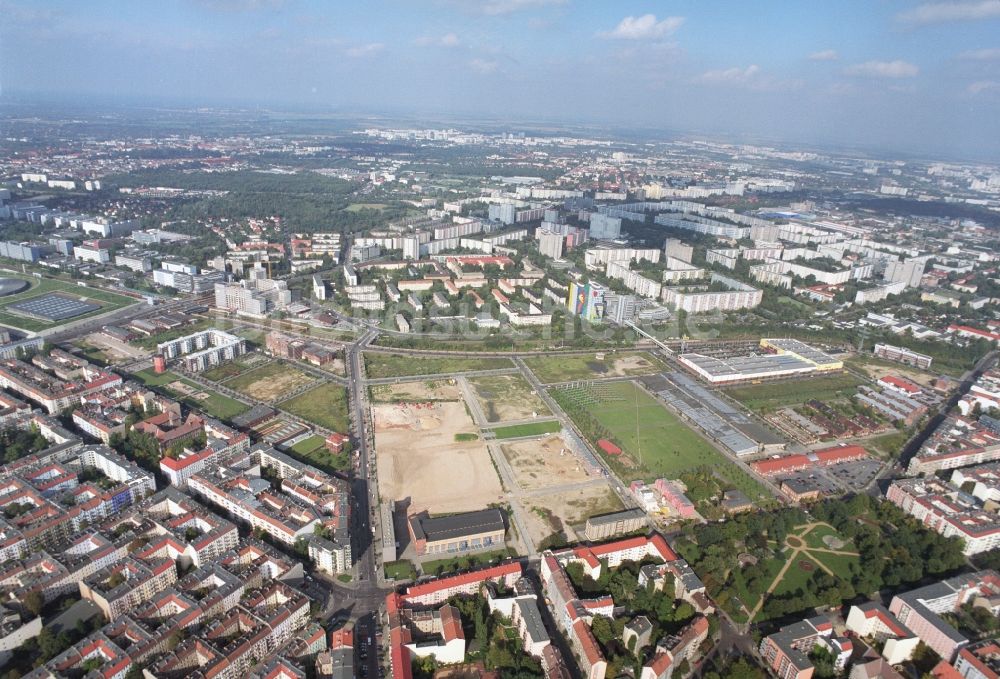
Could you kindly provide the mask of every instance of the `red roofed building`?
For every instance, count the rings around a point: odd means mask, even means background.
[[[777,458],[773,458],[751,462],[750,466],[754,471],[763,476],[773,476],[779,474],[788,473],[808,468],[812,464],[808,456],[799,454]]]
[[[819,465],[826,466],[861,459],[868,457],[867,451],[862,447],[858,445],[847,445],[845,446],[836,446],[814,451],[811,455]]]
[[[345,444],[350,440],[348,436],[337,432],[333,432],[325,439],[325,446],[330,452],[337,453],[341,452]]]
[[[903,378],[891,375],[887,375],[880,378],[878,381],[880,385],[890,390],[901,394],[905,396],[914,396],[922,392],[921,386]]]
[[[965,675],[961,674],[957,669],[944,660],[942,660],[930,671],[930,676],[934,679],[965,679]]]
[[[1000,334],[979,329],[968,326],[952,324],[948,326],[947,331],[958,335],[962,337],[973,339],[987,339],[996,342],[1000,342]]]
[[[400,599],[408,604],[431,605],[445,602],[452,596],[461,594],[470,595],[477,593],[482,585],[488,581],[500,581],[510,588],[522,576],[522,565],[515,561],[458,575],[447,577],[408,587]]]

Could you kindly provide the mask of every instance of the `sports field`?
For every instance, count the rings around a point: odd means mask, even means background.
[[[279,403],[277,407],[289,412],[317,425],[336,432],[345,433],[349,430],[348,396],[345,388],[335,383],[327,383],[306,392],[292,399]]]
[[[524,362],[541,383],[553,383],[609,377],[639,376],[661,372],[665,366],[660,360],[647,352],[595,352],[594,354],[541,356],[526,358]]]
[[[813,377],[756,385],[735,387],[724,390],[727,394],[755,412],[769,412],[782,407],[801,404],[811,399],[826,402],[846,398],[854,394],[862,380],[851,374],[845,372],[832,375]]]
[[[407,356],[369,352],[364,355],[367,376],[372,379],[422,375],[430,375],[510,368],[514,367],[510,359],[494,357],[472,358],[455,357],[451,358]]]
[[[91,287],[78,286],[68,282],[46,278],[39,279],[32,276],[3,272],[0,277],[28,280],[31,284],[30,288],[20,293],[0,298],[0,324],[31,332],[44,330],[122,308],[140,302],[138,300]],[[10,305],[40,297],[57,292],[94,304],[100,305],[100,309],[63,321],[47,321],[37,318],[31,318],[16,314],[7,310]]]
[[[632,382],[611,383],[552,390],[551,394],[595,447],[598,439],[607,439],[622,449],[623,455],[609,455],[598,449],[625,483],[639,478],[649,482],[659,478],[676,478],[683,472],[701,467],[710,467],[752,497],[767,495],[759,484],[737,467],[657,401]]]

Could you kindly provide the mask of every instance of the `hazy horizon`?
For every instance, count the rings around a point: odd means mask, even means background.
[[[0,102],[45,102],[47,97],[87,104],[184,101],[190,106],[245,106],[282,110],[339,111],[407,118],[458,118],[512,122],[532,121],[642,129],[915,154],[986,159],[1000,156],[1000,0],[848,2],[818,7],[778,2],[697,6],[675,2],[598,3],[579,0],[419,0],[335,6],[304,0],[180,0],[151,7],[114,1],[79,5],[59,0],[41,8],[24,1],[0,0]]]

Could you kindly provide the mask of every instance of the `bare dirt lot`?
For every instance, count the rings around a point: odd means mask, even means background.
[[[544,539],[553,533],[563,530],[570,542],[584,540],[583,525],[588,517],[612,512],[622,509],[623,505],[611,489],[610,485],[605,482],[577,490],[548,494],[524,499],[527,529],[533,542],[536,546]]]
[[[102,351],[107,355],[112,362],[122,362],[148,356],[151,352],[138,349],[128,344],[109,337],[101,333],[91,333],[84,338],[85,343]]]
[[[384,499],[401,500],[410,499],[409,512],[428,510],[434,514],[476,510],[503,499],[502,487],[485,444],[482,440],[456,441],[456,435],[478,435],[478,430],[466,410],[464,402],[446,402],[378,405],[374,407],[375,441],[378,468],[379,488]]]
[[[555,435],[539,439],[526,440],[502,445],[501,448],[510,466],[514,471],[515,479],[520,487],[525,490],[533,490],[583,481],[591,478],[581,466],[577,457],[567,449],[561,436]]]
[[[606,375],[621,376],[628,376],[638,374],[655,368],[655,364],[646,356],[639,354],[634,354],[615,358],[612,363],[610,369]]]
[[[254,399],[268,402],[289,394],[316,381],[313,377],[289,365],[278,362],[273,362],[262,367],[251,370],[226,381],[225,385]]]
[[[536,416],[549,416],[551,413],[538,395],[534,393],[529,383],[521,375],[493,375],[467,379],[489,423],[527,419]]]
[[[896,375],[907,379],[923,387],[931,387],[935,379],[935,376],[903,366],[895,367],[890,367],[873,364],[860,365],[861,369],[870,376],[874,381],[888,375]]]
[[[452,380],[443,380],[401,382],[397,384],[377,385],[371,387],[372,400],[379,403],[410,402],[415,403],[423,401],[460,401],[462,397],[460,387]]]

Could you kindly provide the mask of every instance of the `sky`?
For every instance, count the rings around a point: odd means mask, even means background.
[[[234,104],[290,109],[331,107],[340,111],[421,116],[455,116],[515,122],[584,122],[619,129],[660,129],[672,132],[826,145],[833,144],[912,153],[972,155],[1000,160],[1000,0],[673,1],[589,0],[129,0],[0,0],[0,97],[53,95],[90,103],[124,100],[175,101],[204,106]]]

